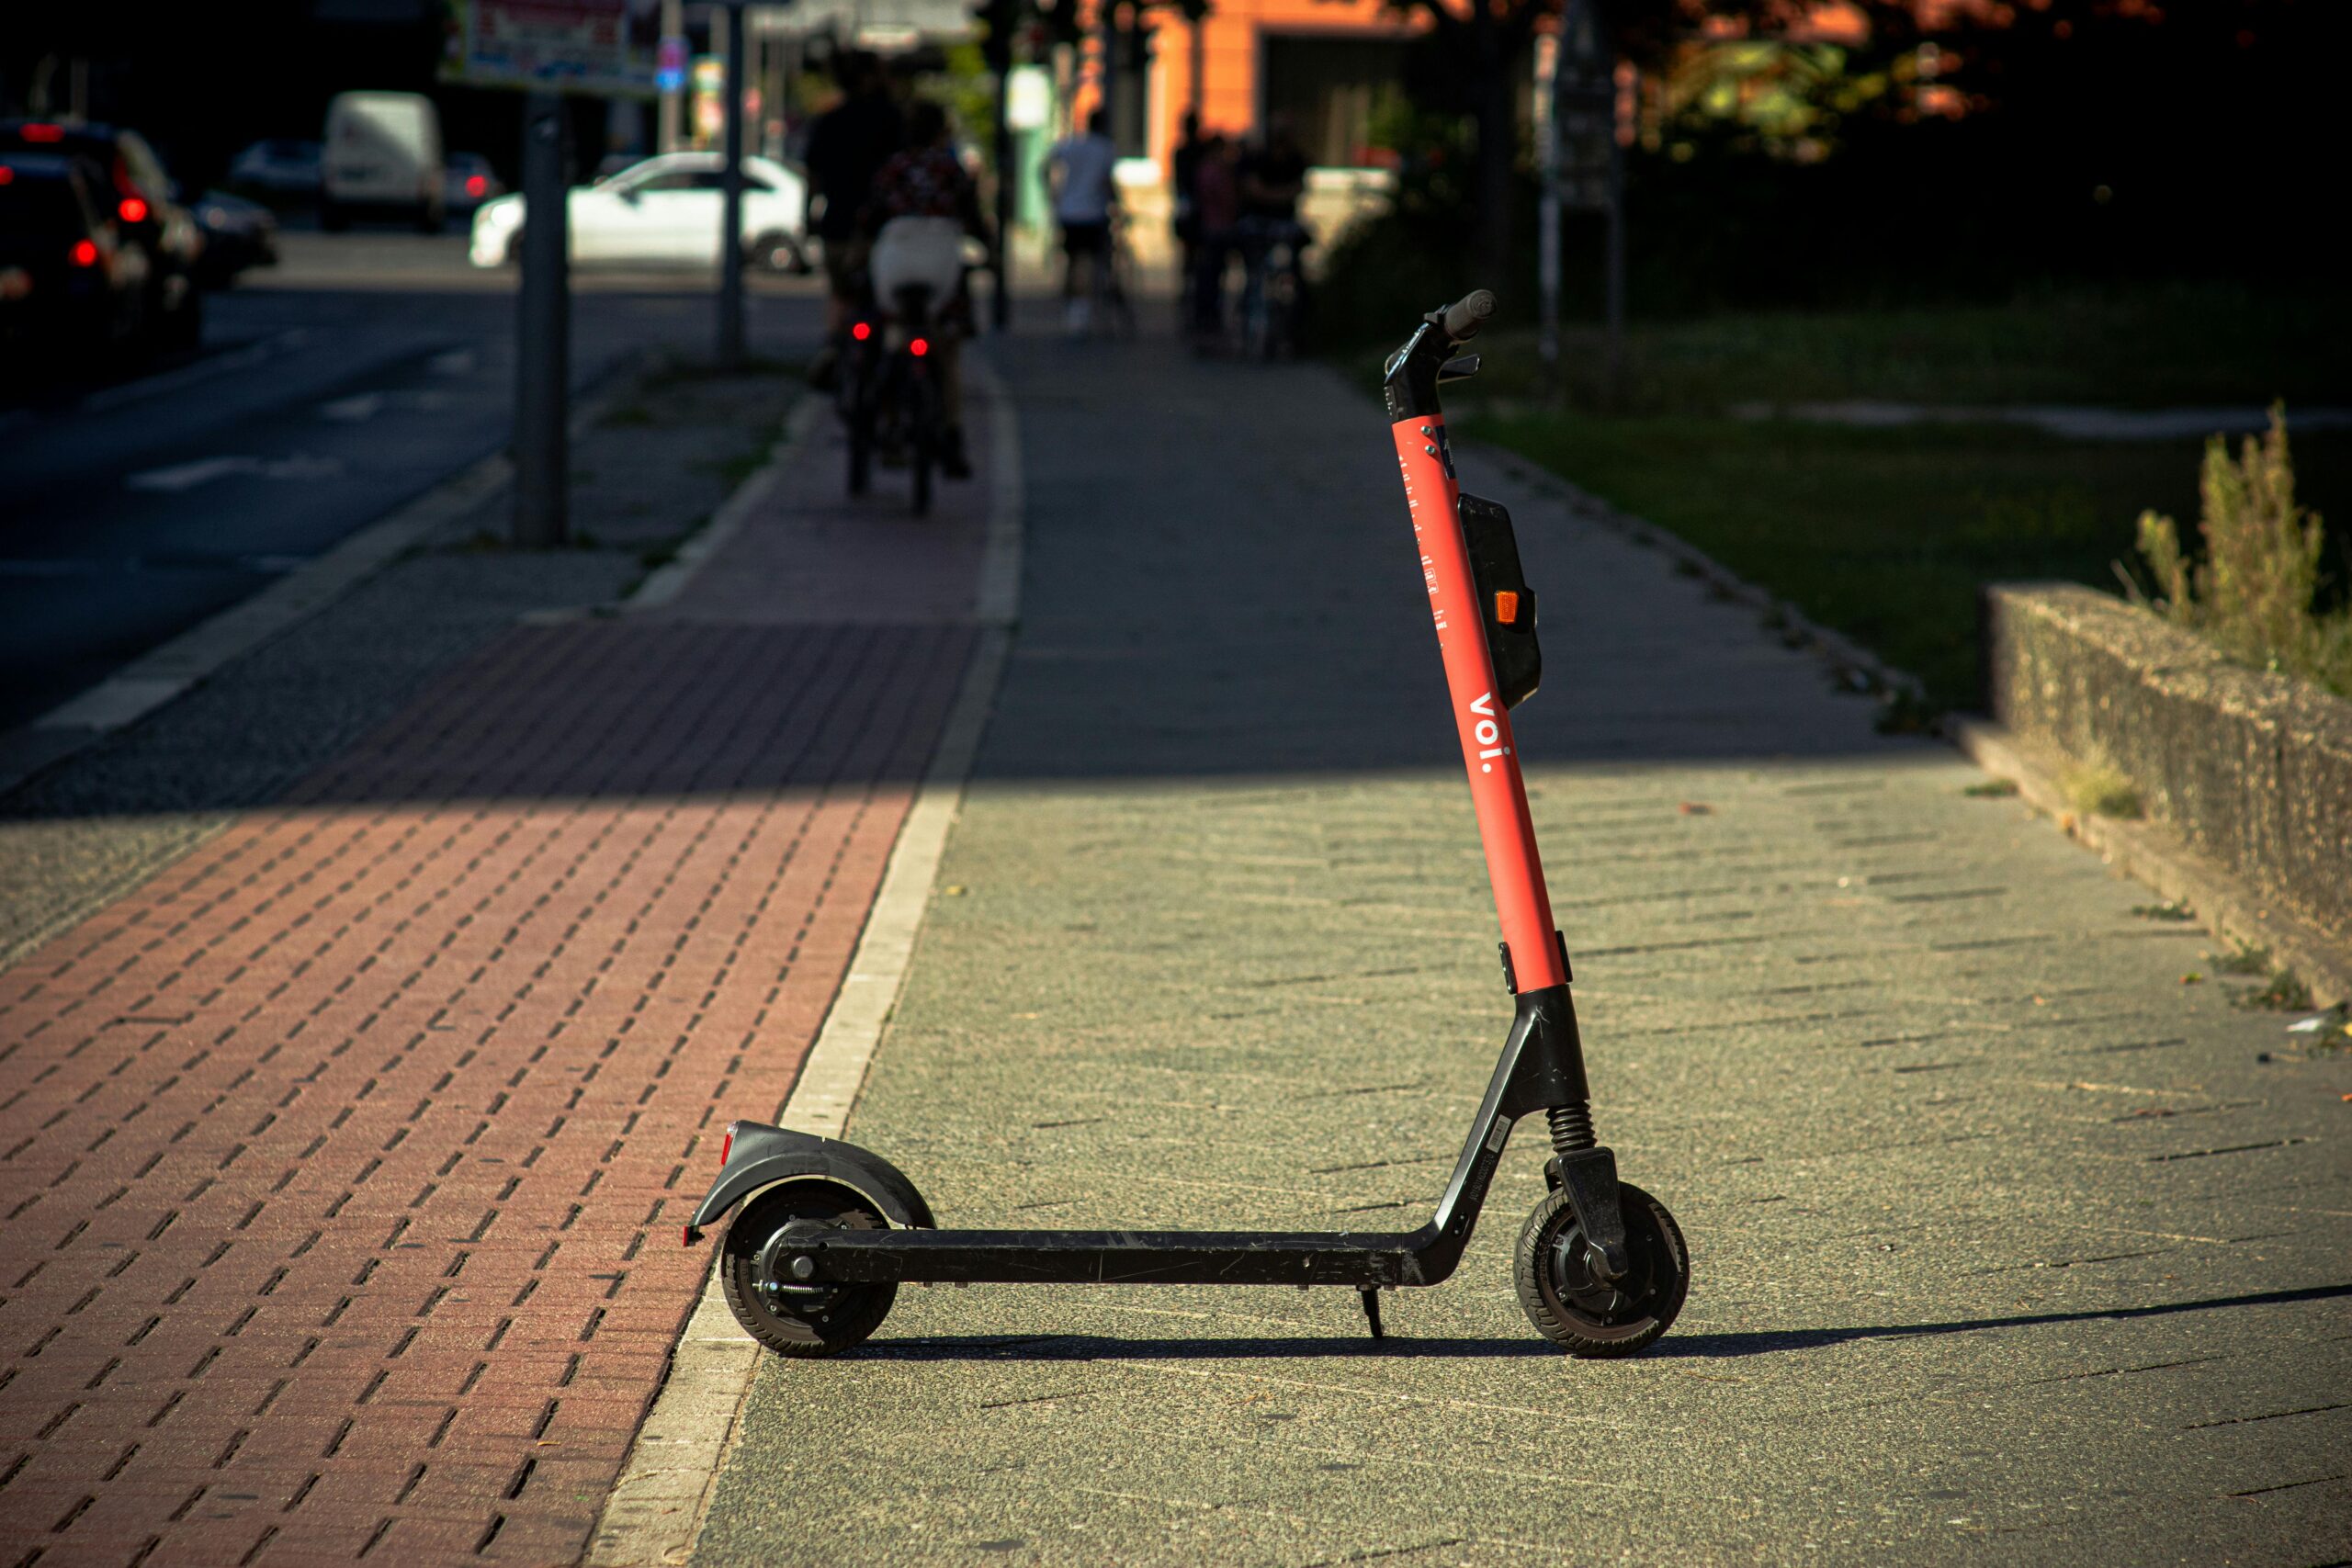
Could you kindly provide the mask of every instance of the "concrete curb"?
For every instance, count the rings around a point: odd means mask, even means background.
[[[170,703],[236,659],[314,615],[451,521],[492,498],[513,479],[513,464],[502,451],[478,460],[394,511],[350,534],[330,550],[272,584],[136,659],[108,677],[13,733],[0,737],[0,795]],[[613,369],[597,390],[578,403],[569,428],[577,439],[610,412],[643,368],[644,355],[637,355]]]
[[[2262,894],[2239,875],[2190,847],[2170,829],[2155,822],[2121,820],[2075,811],[2060,784],[2057,761],[2017,734],[1984,718],[1947,718],[1946,731],[1960,749],[1986,772],[2017,784],[2020,797],[2116,870],[2147,886],[2165,898],[2186,905],[2214,936],[2246,946],[2264,948],[2304,982],[2319,1008],[2352,1000],[2352,953],[2311,922]]]
[[[714,512],[708,522],[680,547],[674,558],[651,573],[617,607],[618,613],[632,614],[663,607],[673,601],[712,558],[741,528],[744,520],[773,491],[795,454],[830,408],[824,399],[804,394],[786,415],[781,434],[771,449],[766,461]]]
[[[1023,488],[1017,416],[1001,380],[975,355],[966,361],[975,386],[991,402],[991,493],[987,545],[981,566],[978,607],[983,631],[932,761],[903,824],[845,978],[777,1121],[786,1127],[826,1136],[842,1135],[907,973],[937,872],[1006,662],[1019,592]],[[761,1349],[733,1321],[714,1270],[673,1355],[670,1371],[602,1513],[586,1561],[591,1568],[630,1568],[684,1563],[690,1558],[758,1370]],[[823,400],[808,399],[799,407],[825,411]],[[756,475],[728,506],[762,481]],[[695,557],[696,568],[724,537]]]

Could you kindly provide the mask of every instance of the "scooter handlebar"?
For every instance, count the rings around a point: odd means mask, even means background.
[[[1496,309],[1497,299],[1493,292],[1481,288],[1473,291],[1442,311],[1440,326],[1451,342],[1460,344],[1471,340]]]

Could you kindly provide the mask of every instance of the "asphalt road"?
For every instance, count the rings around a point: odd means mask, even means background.
[[[249,594],[507,441],[514,400],[514,274],[470,269],[460,235],[288,233],[281,265],[210,300],[203,353],[117,384],[0,412],[0,729],[30,721],[142,652]],[[706,274],[580,274],[573,310],[573,385],[585,388],[638,348],[669,345],[706,353],[712,329],[711,281]],[[755,351],[780,352],[815,332],[816,289],[806,280],[759,281],[748,317]]]

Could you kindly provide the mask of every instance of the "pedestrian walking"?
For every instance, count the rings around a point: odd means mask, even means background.
[[[1089,117],[1084,133],[1068,138],[1051,150],[1044,171],[1065,254],[1065,330],[1074,336],[1088,330],[1091,321],[1091,299],[1109,292],[1113,218],[1117,199],[1114,173],[1117,156],[1106,113],[1098,107]],[[1088,274],[1088,290],[1082,294],[1078,280],[1082,263]]]

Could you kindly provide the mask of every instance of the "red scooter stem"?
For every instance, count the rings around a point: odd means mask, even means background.
[[[1433,412],[1393,423],[1392,428],[1500,926],[1517,990],[1527,991],[1564,984],[1569,977],[1558,942],[1507,706],[1498,688],[1459,510],[1459,491],[1447,461],[1442,414]]]

